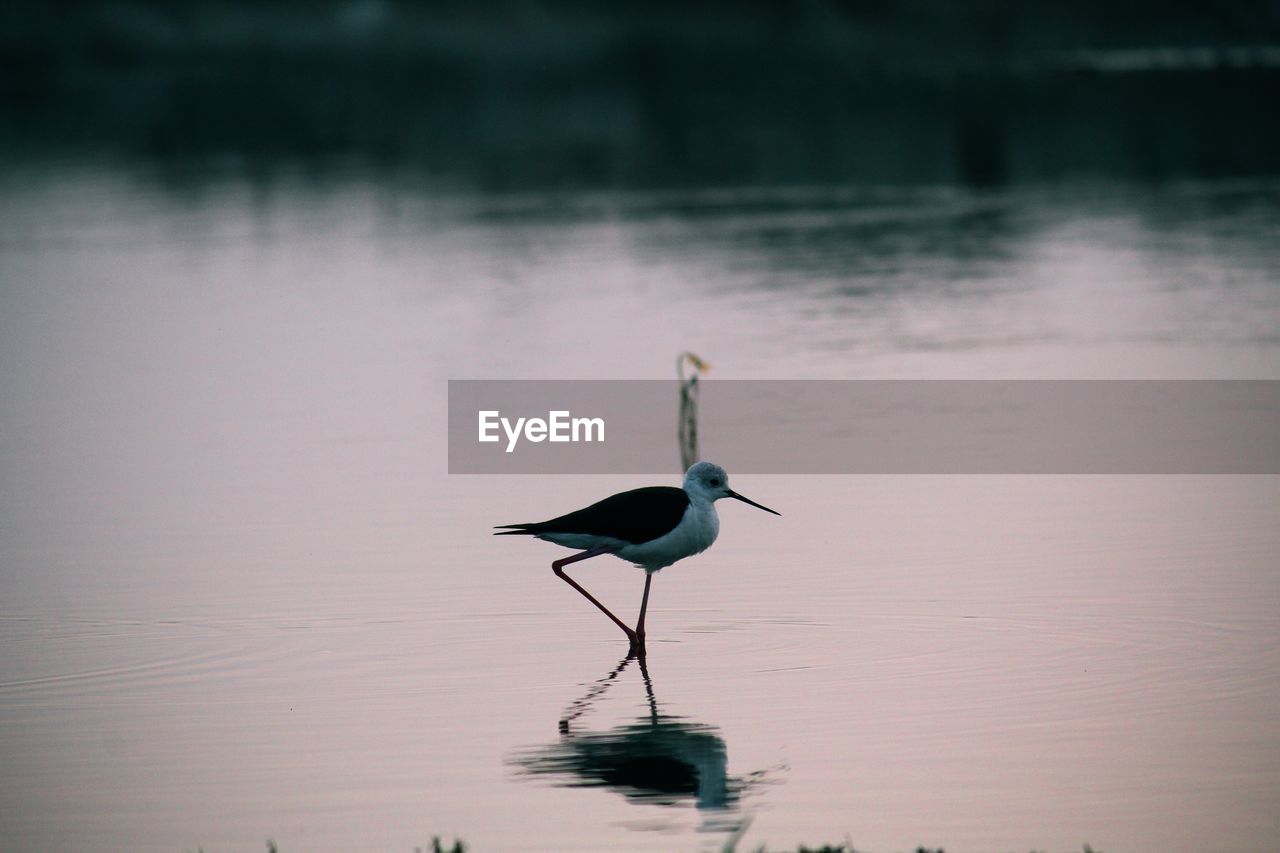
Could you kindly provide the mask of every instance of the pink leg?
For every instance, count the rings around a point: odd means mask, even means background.
[[[633,644],[637,653],[642,656],[644,655],[645,622],[645,618],[651,582],[653,574],[650,572],[646,572],[646,578],[640,611]]]
[[[593,548],[553,562],[552,566],[555,574],[570,585],[612,620],[627,636],[634,650],[636,643],[637,633],[626,625],[607,608],[580,585],[564,573],[563,567],[574,562],[611,552],[610,548]]]

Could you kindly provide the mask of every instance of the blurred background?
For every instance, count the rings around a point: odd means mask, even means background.
[[[353,0],[349,2],[15,2],[0,11],[5,159],[87,158],[177,166],[194,158],[215,159],[264,181],[283,160],[414,173],[484,189],[807,183],[997,185],[1094,177],[1151,181],[1274,175],[1280,158],[1280,124],[1274,104],[1280,67],[1280,8],[1271,0],[1223,3],[1131,2],[883,0],[860,2],[494,2],[472,3]]]

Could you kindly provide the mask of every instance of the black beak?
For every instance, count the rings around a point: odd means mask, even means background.
[[[780,516],[781,514],[749,499],[731,490],[729,490],[727,496],[733,498],[770,513],[776,515]]]

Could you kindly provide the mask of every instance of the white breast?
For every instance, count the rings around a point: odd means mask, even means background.
[[[704,551],[714,543],[719,531],[718,518],[713,503],[695,500],[690,502],[679,524],[670,532],[663,536],[645,543],[628,545],[616,552],[617,556],[649,571],[654,571],[670,565],[681,559]]]

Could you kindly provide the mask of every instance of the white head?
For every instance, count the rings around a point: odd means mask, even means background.
[[[775,511],[756,503],[733,491],[728,485],[728,476],[723,468],[710,462],[702,461],[691,466],[686,473],[683,488],[689,494],[690,498],[696,500],[700,499],[712,503],[716,500],[727,497],[736,499],[776,515],[781,515]]]

